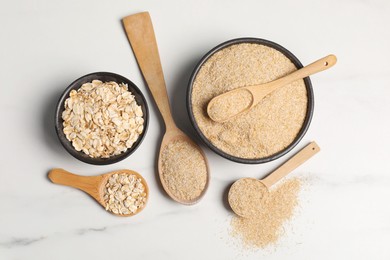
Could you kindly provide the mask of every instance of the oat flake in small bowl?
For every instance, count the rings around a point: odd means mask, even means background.
[[[111,73],[97,73],[90,74],[77,80],[79,84],[72,83],[61,99],[57,108],[56,128],[60,139],[65,148],[75,157],[85,162],[95,164],[109,164],[123,159],[132,153],[140,143],[144,135],[147,125],[147,108],[145,99],[139,90],[132,82],[118,75]],[[107,74],[113,76],[107,78]]]

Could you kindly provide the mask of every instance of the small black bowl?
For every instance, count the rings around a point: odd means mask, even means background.
[[[300,141],[308,130],[312,118],[314,107],[314,96],[311,82],[309,77],[304,78],[304,82],[307,90],[308,100],[306,116],[301,129],[293,142],[283,150],[268,157],[249,159],[236,157],[224,152],[212,144],[202,132],[196,122],[192,108],[192,91],[194,82],[199,71],[203,65],[212,55],[221,50],[232,45],[243,43],[253,43],[267,46],[275,49],[279,51],[292,61],[291,62],[299,69],[303,67],[300,61],[288,50],[278,44],[267,40],[256,38],[239,38],[227,41],[217,46],[211,50],[205,55],[202,58],[196,66],[190,78],[187,91],[187,110],[192,124],[202,141],[214,152],[225,158],[235,162],[247,164],[259,164],[269,162],[279,158],[287,153],[295,147]]]
[[[147,103],[143,94],[135,84],[128,79],[118,74],[107,72],[95,72],[81,77],[70,84],[61,96],[56,107],[55,120],[55,127],[59,140],[64,147],[71,155],[80,160],[87,163],[97,165],[106,165],[118,162],[126,158],[134,152],[142,142],[147,131],[149,115]],[[133,94],[138,105],[140,105],[143,113],[144,123],[144,130],[132,147],[128,149],[124,152],[118,155],[112,156],[108,158],[92,158],[81,151],[76,151],[69,140],[66,137],[63,131],[63,123],[62,114],[65,108],[65,101],[69,96],[70,91],[79,89],[84,83],[90,82],[93,80],[99,80],[103,82],[114,81],[118,83],[124,83],[128,85],[128,90]]]

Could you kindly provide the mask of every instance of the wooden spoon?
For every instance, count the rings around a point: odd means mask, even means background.
[[[144,12],[125,17],[122,21],[130,43],[137,60],[139,66],[146,82],[159,109],[164,121],[166,127],[166,131],[161,144],[159,155],[158,168],[160,180],[164,189],[173,200],[186,205],[190,205],[196,203],[205,193],[207,189],[209,181],[209,170],[207,160],[204,153],[200,147],[196,144],[176,126],[172,116],[162,69],[156,40],[151,19],[148,12]],[[194,147],[199,150],[203,157],[207,168],[207,180],[204,189],[198,197],[191,200],[184,200],[173,195],[164,179],[162,175],[162,164],[161,160],[164,149],[168,144],[176,140],[182,140],[190,144]]]
[[[261,200],[267,196],[270,188],[276,183],[307,160],[320,151],[319,146],[315,142],[311,142],[286,162],[262,180],[258,180],[253,178],[242,178],[233,183],[229,191],[228,198],[229,205],[236,214],[243,217],[249,217],[254,215],[261,206]],[[245,196],[245,190],[249,190],[249,188],[254,189],[253,194],[251,190],[249,196]]]
[[[301,79],[316,73],[330,68],[336,64],[337,58],[333,55],[329,55],[323,58],[322,58],[307,66],[295,71],[288,75],[271,82],[263,84],[237,88],[222,94],[215,97],[208,103],[207,112],[211,119],[216,122],[224,122],[250,109],[260,102],[263,98],[278,89],[286,85],[299,79]]]
[[[125,214],[116,214],[110,211],[109,212],[115,215],[120,216],[133,216],[137,214],[142,211],[145,207],[148,200],[149,194],[149,189],[147,184],[144,178],[138,173],[134,171],[125,169],[112,172],[100,175],[94,176],[82,176],[71,173],[63,169],[56,168],[49,171],[48,178],[54,183],[64,185],[79,189],[85,192],[95,199],[95,200],[105,208],[107,204],[104,199],[104,189],[107,182],[110,176],[114,174],[126,173],[127,174],[135,175],[136,177],[141,179],[141,183],[145,186],[146,199],[144,207],[138,209],[135,213]]]

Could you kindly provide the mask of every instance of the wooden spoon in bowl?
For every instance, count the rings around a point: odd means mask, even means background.
[[[261,210],[261,202],[268,194],[270,188],[276,183],[300,165],[320,151],[319,147],[315,142],[311,142],[286,162],[262,180],[251,178],[242,178],[233,183],[233,184],[229,190],[228,197],[229,204],[234,212],[241,217],[251,217]]]
[[[207,112],[211,119],[216,122],[224,122],[250,109],[260,102],[263,98],[278,89],[292,82],[309,76],[316,73],[330,68],[336,64],[337,59],[335,55],[330,55],[318,60],[311,64],[295,71],[288,75],[271,82],[263,84],[237,88],[222,94],[215,97],[208,103]]]
[[[195,143],[177,127],[172,117],[164,78],[162,69],[156,40],[151,19],[148,12],[144,12],[125,17],[122,21],[130,43],[137,60],[139,66],[146,82],[159,109],[164,121],[166,127],[166,131],[160,147],[158,166],[159,175],[163,188],[172,199],[182,204],[189,205],[196,203],[202,198],[208,188],[209,178],[209,170],[206,157],[204,153],[199,146]],[[162,156],[165,148],[171,143],[178,140],[180,140],[193,147],[200,153],[204,160],[206,169],[206,183],[201,193],[196,198],[190,199],[184,199],[174,195],[167,182],[164,180]]]
[[[146,200],[143,207],[138,209],[135,213],[123,214],[117,214],[111,211],[108,212],[118,216],[133,216],[137,214],[142,211],[145,207],[148,200],[149,193],[149,189],[147,184],[144,178],[138,173],[134,171],[125,169],[112,172],[100,175],[94,176],[82,176],[74,174],[59,168],[55,168],[49,172],[48,177],[53,183],[64,185],[79,189],[87,193],[106,209],[107,204],[104,199],[104,193],[105,187],[111,175],[125,173],[123,174],[135,175],[136,177],[141,179],[141,183],[144,185],[145,189],[146,196]]]

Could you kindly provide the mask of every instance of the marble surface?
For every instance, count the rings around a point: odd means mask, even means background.
[[[1,75],[0,98],[1,137],[0,176],[0,259],[235,259],[390,259],[390,166],[389,162],[390,132],[390,29],[390,4],[387,0],[335,1],[300,0],[292,1],[222,1],[137,0],[97,1],[21,0],[0,2],[0,67]],[[155,161],[163,129],[162,122],[143,81],[120,22],[121,17],[141,11],[150,11],[153,21],[175,120],[184,131],[195,137],[185,110],[186,85],[192,70],[202,55],[216,45],[229,39],[246,36],[264,38],[282,44],[306,64],[331,52],[338,56],[338,63],[333,69],[312,77],[315,95],[315,113],[309,130],[294,152],[312,140],[316,140],[323,151],[295,171],[292,175],[309,177],[310,186],[301,195],[301,206],[287,233],[273,249],[246,252],[229,234],[229,223],[232,213],[224,204],[224,192],[234,180],[246,176],[261,178],[291,155],[263,165],[242,165],[223,159],[204,147],[209,160],[212,176],[209,191],[200,203],[190,207],[176,204],[163,193],[156,178]],[[87,165],[70,156],[61,146],[54,132],[53,117],[55,103],[66,86],[79,76],[95,71],[112,71],[130,78],[145,92],[151,111],[150,127],[143,144],[131,157],[117,164],[106,166]],[[108,214],[87,195],[75,189],[51,184],[45,176],[52,167],[61,167],[80,174],[93,175],[127,167],[140,172],[147,180],[151,189],[149,205],[142,213],[132,218],[119,218]]]

